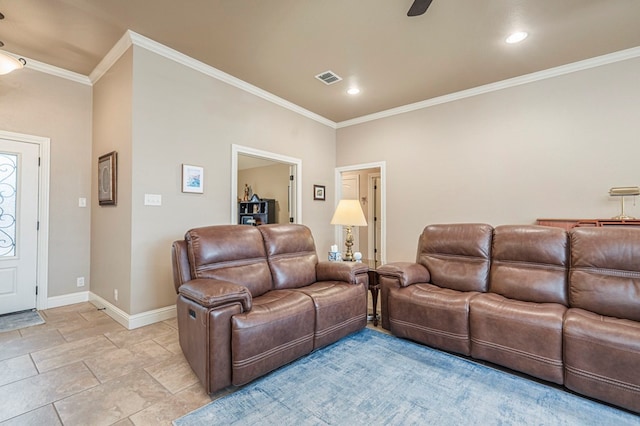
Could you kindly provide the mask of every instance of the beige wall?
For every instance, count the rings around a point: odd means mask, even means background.
[[[115,150],[118,154],[117,187],[117,205],[99,206],[96,195],[92,203],[91,250],[91,291],[129,314],[132,302],[131,288],[132,218],[131,214],[132,170],[132,80],[133,54],[131,48],[94,85],[93,114],[94,118],[93,137],[92,188],[98,188],[97,175],[97,157]],[[114,297],[115,288],[119,292],[118,302]]]
[[[48,297],[58,296],[89,290],[90,216],[91,208],[78,208],[78,198],[85,197],[89,206],[94,197],[91,185],[91,134],[92,118],[91,113],[92,91],[91,86],[71,81],[32,70],[27,68],[0,77],[0,129],[13,132],[46,137],[51,139],[50,167]],[[76,287],[76,277],[85,277],[85,287]]]
[[[494,225],[532,222],[541,217],[574,218],[612,217],[619,214],[619,200],[607,196],[610,186],[640,185],[638,161],[640,154],[638,108],[640,97],[640,59],[633,59],[477,96],[337,130],[337,161],[339,166],[387,160],[387,261],[414,259],[418,235],[426,224],[440,222],[487,222]],[[629,203],[628,213],[640,218],[640,205]]]
[[[241,197],[244,192],[244,187],[246,183],[252,188],[253,192],[263,199],[276,199],[276,215],[277,223],[289,223],[288,208],[288,198],[289,172],[290,166],[286,164],[276,164],[268,166],[250,168],[238,171],[238,185],[237,194]]]
[[[532,83],[341,129],[337,131],[200,73],[138,47],[132,47],[92,89],[90,86],[27,69],[0,78],[0,129],[51,138],[51,169],[49,259],[49,297],[90,290],[131,314],[174,304],[169,245],[191,227],[230,222],[230,160],[232,143],[302,159],[303,222],[312,228],[319,253],[325,253],[333,242],[334,230],[328,223],[334,210],[331,202],[313,201],[313,183],[327,186],[327,201],[334,198],[333,167],[380,161],[387,163],[387,260],[413,260],[419,232],[428,222],[484,221],[495,225],[506,223],[533,223],[537,217],[611,217],[619,214],[619,201],[606,195],[611,186],[640,185],[637,160],[640,156],[638,113],[640,59],[634,59]],[[118,207],[97,207],[96,157],[112,150],[119,151]],[[201,195],[180,193],[180,170],[183,163],[205,167],[205,193]],[[144,193],[162,194],[162,207],[143,206]],[[640,218],[640,206],[629,202],[626,213]],[[89,278],[85,288],[75,287],[78,276]],[[78,197],[87,197],[89,208],[78,208]],[[120,301],[113,301],[113,288],[119,288]]]
[[[335,161],[335,130],[234,87],[134,45],[133,51],[132,172],[131,215],[131,304],[130,315],[174,304],[175,300],[170,259],[170,243],[184,236],[185,231],[192,227],[216,224],[231,223],[231,145],[236,144],[302,159],[303,208],[303,223],[309,226],[314,234],[319,252],[328,251],[333,230],[329,223],[332,213],[330,203],[313,202],[313,183],[326,185],[332,198]],[[181,193],[181,164],[204,166],[204,194]],[[162,194],[162,207],[143,206],[144,193]]]

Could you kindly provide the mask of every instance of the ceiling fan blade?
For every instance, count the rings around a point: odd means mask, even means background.
[[[408,12],[407,16],[413,17],[411,16],[418,16],[424,14],[430,5],[432,1],[433,0],[415,0]]]

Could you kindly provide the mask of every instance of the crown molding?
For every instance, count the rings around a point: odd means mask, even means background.
[[[576,72],[626,60],[640,57],[640,46],[584,60],[513,78],[438,97],[360,117],[349,120],[338,122],[336,128],[343,128],[422,109],[462,99],[538,81]]]
[[[126,51],[132,46],[131,31],[124,32],[124,34],[99,63],[89,75],[90,81],[94,84],[105,74]]]
[[[64,69],[35,60],[31,59],[27,57],[3,50],[2,52],[17,59],[23,58],[26,62],[25,68],[31,69],[37,71],[87,85],[91,85],[92,84],[90,80],[87,76]]]
[[[325,125],[335,129],[336,123],[286,100],[237,78],[218,69],[188,56],[178,51],[161,44],[141,35],[129,30],[128,35],[134,45],[138,46],[200,72],[204,74],[238,88],[261,98]]]
[[[597,67],[640,57],[640,46],[541,71],[473,88],[363,116],[337,123],[215,68],[132,31],[128,30],[113,47],[88,76],[73,72],[5,51],[2,51],[16,58],[23,57],[27,62],[27,68],[88,85],[94,85],[132,45],[138,46],[233,86],[334,129],[338,129],[385,118],[483,94]]]

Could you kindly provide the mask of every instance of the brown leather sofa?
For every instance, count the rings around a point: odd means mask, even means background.
[[[382,325],[396,335],[440,349],[491,362],[567,388],[579,393],[640,413],[640,318],[640,228],[575,228],[568,232],[563,229],[530,225],[492,227],[486,224],[443,224],[427,226],[419,238],[416,262],[396,262],[378,268],[381,289]]]
[[[311,231],[304,225],[261,225],[260,226],[232,225],[211,226],[189,230],[184,239],[172,243],[172,257],[177,299],[177,315],[180,345],[192,369],[210,394],[230,385],[241,385],[366,326],[368,267],[360,263],[319,261]]]

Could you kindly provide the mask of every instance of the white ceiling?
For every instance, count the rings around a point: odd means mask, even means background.
[[[6,44],[2,49],[35,60],[85,75],[90,73],[128,29],[174,49],[335,122],[341,122],[358,117],[606,54],[640,46],[640,0],[435,0],[425,15],[410,18],[405,15],[413,0],[0,0],[0,10],[6,17],[0,24],[0,40]],[[313,76],[330,69],[344,79],[328,87]],[[517,45],[507,45],[503,39],[514,30],[529,31],[529,38]],[[356,96],[346,95],[349,85],[358,85],[362,92]]]

